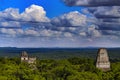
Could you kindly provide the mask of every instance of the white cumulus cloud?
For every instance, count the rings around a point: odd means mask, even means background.
[[[32,5],[24,10],[26,11],[21,14],[21,19],[24,21],[31,21],[44,22],[48,22],[50,20],[46,17],[46,13],[43,7],[39,6],[32,4],[34,5]]]

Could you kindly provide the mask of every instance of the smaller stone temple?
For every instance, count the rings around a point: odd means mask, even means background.
[[[21,55],[21,62],[26,62],[30,64],[36,64],[36,57],[29,57],[26,51],[23,51]]]
[[[107,49],[103,48],[101,48],[98,50],[96,62],[96,67],[102,70],[102,71],[106,71],[110,70],[110,64],[109,57],[107,51]]]

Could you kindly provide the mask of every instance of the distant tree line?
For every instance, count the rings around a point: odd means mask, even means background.
[[[34,68],[29,65],[31,64],[25,63],[21,63],[20,59],[18,58],[0,58],[0,80],[120,80],[120,61],[113,61],[111,64],[111,70],[107,72],[104,72],[100,70],[95,67],[95,60],[94,60],[90,58],[79,58],[75,57],[73,58],[57,60],[45,59],[47,60],[37,60],[37,61],[36,65],[35,63],[36,69],[32,69]]]

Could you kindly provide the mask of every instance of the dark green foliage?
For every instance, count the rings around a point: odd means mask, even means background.
[[[115,60],[111,65],[111,70],[107,72],[103,72],[95,67],[94,62],[94,60],[89,58],[79,58],[75,57],[73,58],[57,60],[49,60],[51,59],[43,60],[37,60],[37,62],[35,66],[37,67],[37,69],[33,69],[29,66],[31,65],[26,63],[21,63],[19,58],[0,58],[0,80],[120,80],[120,63],[119,61],[115,62]]]

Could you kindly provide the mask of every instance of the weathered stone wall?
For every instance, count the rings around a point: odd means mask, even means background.
[[[29,57],[27,53],[28,52],[23,51],[21,55],[21,62],[26,62],[30,64],[35,63],[36,63],[36,57]]]
[[[28,60],[28,57],[21,57],[21,61]]]
[[[97,56],[96,67],[103,70],[103,71],[111,69],[110,68],[110,63],[108,54],[106,49],[104,48],[102,48],[98,50]]]
[[[28,63],[36,63],[36,57],[32,58],[29,58]]]

